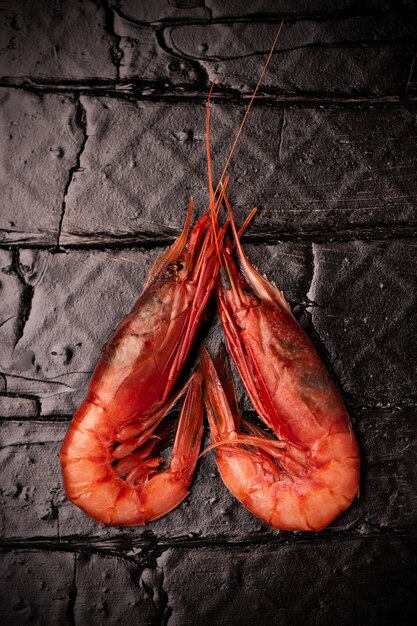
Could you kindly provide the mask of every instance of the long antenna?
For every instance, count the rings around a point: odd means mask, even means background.
[[[211,85],[207,101],[206,112],[206,141],[207,159],[208,179],[210,199],[210,215],[217,254],[220,263],[221,265],[221,256],[218,241],[218,232],[216,216],[215,199],[216,194],[213,190],[212,171],[210,137],[210,102],[215,82],[214,80]],[[220,203],[219,204],[219,210],[220,208]]]
[[[258,90],[272,57],[275,47],[284,25],[284,20],[282,19],[276,35],[272,44],[269,54],[251,97],[233,144],[225,165],[214,193],[214,197],[215,197],[222,183],[223,178],[229,165],[231,159],[242,131],[253,102],[256,96]]]

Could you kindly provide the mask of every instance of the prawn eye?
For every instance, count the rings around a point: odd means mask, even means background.
[[[261,299],[257,296],[251,286],[247,284],[246,283],[243,287],[242,285],[242,290],[243,294],[249,296],[249,301],[251,306],[257,306],[261,303]]]
[[[177,276],[180,271],[184,269],[185,264],[183,260],[179,260],[172,263],[167,266],[165,272],[165,277],[170,278],[174,276]]]

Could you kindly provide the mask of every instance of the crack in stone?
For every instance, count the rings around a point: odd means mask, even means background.
[[[370,40],[353,42],[348,40],[343,40],[331,42],[317,42],[291,47],[277,49],[273,54],[280,54],[293,52],[297,52],[302,50],[319,49],[325,50],[334,49],[354,49],[391,47],[404,44],[410,46],[414,44],[414,40],[410,38],[402,38],[389,41],[383,40]],[[191,58],[197,61],[203,61],[212,62],[214,61],[227,63],[232,60],[242,60],[264,55],[267,51],[267,48],[252,52],[238,55],[228,56],[215,55],[203,57],[190,56],[178,49],[176,55],[182,54],[188,61]]]
[[[169,27],[164,26],[156,30],[156,39],[161,49],[170,55],[181,60],[185,61],[190,64],[196,75],[198,85],[197,89],[205,93],[205,99],[207,99],[207,91],[210,80],[208,72],[196,57],[190,57],[173,48],[169,43],[165,34],[169,31]]]
[[[125,13],[119,5],[113,5],[111,9],[113,13],[123,20],[127,23],[135,26],[148,27],[154,29],[164,22],[163,21],[147,22],[143,20],[140,20],[129,15]]]
[[[139,579],[139,583],[135,582],[142,590],[146,596],[147,600],[151,603],[155,611],[157,620],[160,625],[166,626],[173,610],[169,606],[167,593],[163,587],[164,575],[163,570],[158,563],[158,559],[164,551],[158,550],[158,538],[151,532],[152,537],[146,539],[146,545],[143,545],[139,548],[132,544],[128,550],[124,551],[127,556],[140,552],[141,556],[139,560],[142,562],[142,568]],[[137,569],[138,563],[135,557],[134,562]],[[116,549],[118,554],[120,555],[120,551]]]
[[[168,626],[169,621],[173,614],[173,610],[169,603],[169,598],[168,594],[163,585],[165,577],[164,573],[163,568],[159,568],[160,570],[160,594],[164,604],[163,608],[163,612],[161,622],[161,626]]]
[[[363,17],[383,17],[397,15],[405,16],[408,15],[413,15],[413,8],[409,8],[403,5],[398,6],[394,9],[364,8],[358,7],[342,9],[320,10],[302,13],[291,13],[291,11],[274,11],[272,8],[269,12],[258,11],[244,15],[230,15],[213,17],[213,9],[209,7],[204,2],[204,6],[207,11],[207,17],[204,18],[200,17],[168,17],[148,22],[131,16],[124,12],[119,5],[111,7],[117,14],[132,25],[145,26],[184,26],[195,25],[208,26],[212,24],[225,23],[244,23],[275,22],[283,18],[290,23],[301,21],[311,21],[320,22],[335,21],[352,18]]]
[[[64,537],[58,542],[55,536],[38,539],[22,539],[14,538],[0,540],[0,548],[8,549],[27,550],[61,551],[103,555],[120,557],[139,547],[143,550],[149,550],[152,563],[146,566],[151,569],[157,568],[162,572],[162,566],[155,564],[154,550],[157,550],[159,559],[168,549],[193,549],[198,550],[205,547],[225,547],[238,550],[245,547],[291,545],[303,544],[307,542],[318,544],[327,542],[331,539],[341,541],[349,541],[353,538],[364,535],[361,527],[365,520],[361,519],[343,528],[330,528],[322,530],[319,535],[313,535],[308,532],[276,531],[272,530],[235,537],[224,535],[215,535],[192,539],[181,537],[174,537],[170,539],[161,539],[155,538],[153,542],[144,538],[133,539],[122,535],[119,539],[113,538],[108,540],[91,537],[82,537],[74,536]],[[409,527],[372,523],[372,528],[368,529],[367,536],[376,541],[383,539],[387,536],[415,537],[414,527]]]
[[[283,116],[282,123],[280,131],[280,137],[278,153],[278,160],[281,165],[282,163],[282,152],[283,142],[284,132],[284,128],[286,124],[285,113],[285,108],[283,111]]]
[[[24,421],[28,421],[39,418],[41,415],[42,407],[40,398],[38,396],[31,394],[19,393],[11,392],[7,392],[7,374],[0,373],[0,381],[3,383],[4,380],[5,389],[0,389],[0,398],[9,398],[27,400],[33,401],[35,405],[36,415],[24,416],[20,416],[16,415],[15,417]],[[8,419],[14,419],[9,417]]]
[[[309,256],[310,268],[311,274],[310,285],[308,290],[306,294],[306,298],[308,299],[309,304],[314,305],[315,303],[315,283],[317,279],[317,274],[316,269],[318,265],[316,258],[316,244],[313,242],[311,246],[311,253]]]
[[[23,287],[19,302],[19,310],[16,334],[13,351],[15,350],[24,333],[25,327],[31,311],[34,294],[34,286],[27,283],[20,267],[20,253],[19,249],[14,249],[12,257],[12,267],[18,279]]]
[[[374,224],[364,225],[352,225],[345,228],[331,229],[320,229],[285,231],[275,227],[270,227],[267,232],[262,226],[253,226],[251,233],[243,235],[242,242],[247,243],[256,243],[272,245],[285,241],[299,242],[332,243],[351,241],[379,241],[415,238],[417,234],[417,224],[410,223],[406,224],[392,224],[378,225]],[[111,249],[115,250],[127,248],[152,250],[172,244],[178,234],[168,230],[161,229],[159,233],[143,232],[133,232],[119,235],[113,232],[97,232],[93,234],[78,232],[67,232],[65,244],[61,242],[60,250],[100,250],[107,251]],[[38,248],[38,245],[26,246],[26,248]],[[11,248],[9,243],[6,248]],[[74,239],[73,243],[69,240]]]
[[[76,106],[75,117],[75,123],[81,130],[83,134],[83,138],[80,144],[74,165],[70,168],[67,181],[64,190],[63,201],[62,199],[60,220],[58,225],[57,240],[57,247],[60,248],[60,242],[63,223],[65,215],[67,198],[74,174],[81,169],[81,157],[85,148],[88,139],[87,126],[87,120],[86,111],[79,97],[77,97],[75,101]]]
[[[283,241],[325,243],[332,243],[352,241],[390,241],[415,238],[417,234],[417,225],[409,221],[407,224],[397,223],[358,225],[353,224],[344,228],[328,229],[317,229],[286,231],[279,229],[274,230],[271,226],[266,232],[262,226],[258,227],[254,226],[250,234],[244,234],[242,241],[246,243],[256,243],[273,245]],[[126,248],[152,250],[172,244],[178,234],[167,229],[156,233],[142,231],[119,235],[113,232],[95,232],[94,234],[68,231],[65,235],[66,239],[65,243],[60,242],[59,250],[63,252],[67,250],[118,250]],[[50,243],[24,243],[25,250],[50,249]],[[0,249],[17,249],[21,244],[17,242],[13,244],[0,244]],[[73,243],[67,240],[74,238]]]
[[[116,82],[120,81],[120,71],[122,64],[123,66],[124,53],[120,46],[122,37],[116,33],[114,22],[114,11],[110,4],[109,0],[104,0],[103,6],[106,18],[105,25],[106,30],[110,37],[115,41],[110,51],[111,58],[116,70]]]
[[[73,390],[74,388],[70,385],[66,383],[58,381],[54,378],[46,378],[48,377],[40,378],[34,378],[26,377],[21,375],[5,373],[4,374],[6,377],[6,381],[9,379],[14,379],[23,380],[28,382],[39,383],[44,383],[48,385],[55,385]],[[80,372],[89,374],[92,372]],[[79,373],[77,372],[70,372],[69,374],[74,373]],[[68,374],[64,374],[61,376],[67,376]]]
[[[405,99],[408,95],[408,93],[410,85],[415,63],[417,56],[417,52],[416,52],[413,57],[410,66],[404,92]]]
[[[6,324],[8,322],[13,319],[16,319],[17,316],[14,315],[4,320],[0,323],[0,328]]]
[[[76,626],[75,610],[75,606],[78,592],[77,587],[77,553],[74,553],[74,564],[73,577],[71,587],[68,593],[68,602],[67,609],[68,621],[71,626]]]
[[[314,324],[312,313],[310,309],[315,306],[318,306],[315,300],[316,296],[316,288],[319,278],[318,273],[319,263],[317,257],[317,245],[313,241],[311,249],[311,276],[310,285],[306,295],[308,303],[304,310],[307,322],[307,334],[312,341],[329,372],[333,381],[335,382],[342,396],[347,394],[343,394],[343,387],[332,365],[333,361],[332,355],[316,328]],[[368,402],[373,398],[363,398]]]

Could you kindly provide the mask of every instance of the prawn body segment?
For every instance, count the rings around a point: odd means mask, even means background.
[[[169,445],[170,435],[161,422],[183,392],[171,396],[194,339],[208,299],[214,287],[219,267],[219,262],[207,212],[196,224],[188,238],[192,207],[191,201],[183,231],[176,241],[155,263],[142,293],[131,311],[120,323],[106,344],[92,376],[86,398],[74,416],[61,449],[61,463],[67,496],[93,518],[108,525],[141,524],[166,514],[185,497],[198,455],[195,446],[201,442],[201,373],[195,374],[189,384],[169,470],[159,471],[162,459],[156,454]],[[179,432],[184,440],[178,439]]]

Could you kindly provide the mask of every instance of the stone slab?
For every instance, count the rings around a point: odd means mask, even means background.
[[[252,110],[228,171],[230,176],[229,193],[239,221],[254,205],[262,209],[250,228],[249,235],[277,240],[282,237],[326,233],[328,237],[359,231],[377,225],[380,229],[417,223],[416,200],[417,188],[413,171],[417,137],[413,111],[357,110],[353,116],[349,110],[301,109],[279,109],[256,105]],[[203,106],[187,103],[134,103],[83,97],[82,102],[86,112],[86,132],[88,137],[80,159],[80,168],[74,175],[68,191],[61,238],[62,245],[171,239],[182,226],[189,196],[193,195],[200,213],[208,202]],[[219,176],[245,108],[224,103],[212,106],[212,152],[215,180]]]
[[[156,578],[154,586],[144,568],[124,557],[107,556],[102,554],[77,553],[40,550],[31,551],[23,549],[16,552],[4,552],[1,556],[0,618],[3,626],[11,626],[27,624],[58,624],[65,626],[89,624],[95,626],[107,621],[112,624],[125,624],[133,621],[140,626],[159,623],[158,618],[163,612],[162,602],[158,600],[159,585]]]
[[[117,69],[113,59],[116,40],[106,27],[106,14],[103,3],[90,0],[80,0],[52,3],[47,0],[33,0],[29,2],[22,0],[10,0],[2,3],[2,18],[0,75],[7,78],[30,77],[35,80],[44,80],[53,79],[57,82],[73,79],[90,79],[98,77],[117,78]]]
[[[0,567],[1,576],[0,597],[0,619],[3,626],[11,626],[31,624],[59,624],[64,626],[72,624],[69,612],[70,600],[73,589],[74,565],[74,554],[62,552],[51,553],[39,551],[20,551],[18,552],[5,552],[1,554]]]
[[[243,624],[254,626],[267,621],[286,625],[302,623],[307,626],[314,625],[365,623],[371,626],[387,626],[396,622],[406,626],[414,624],[417,552],[415,538],[387,537],[357,537],[328,540],[316,539],[314,546],[301,542],[296,544],[271,544],[252,546],[233,546],[195,549],[173,548],[163,551],[157,559],[147,567],[143,565],[146,555],[121,553],[117,555],[38,550],[3,553],[0,615],[5,626],[30,623],[89,624],[96,626],[106,621],[123,624],[132,620],[140,626],[163,623],[178,626],[198,623],[207,626],[222,616],[222,622],[228,626]]]
[[[403,15],[358,15],[327,20],[316,19],[310,20],[302,19],[286,23],[277,44],[277,51],[263,79],[261,89],[280,95],[285,94],[321,95],[380,96],[414,91],[416,84],[416,76],[409,77],[413,68],[414,48],[413,41],[417,17],[417,13],[411,12],[405,20]],[[242,94],[253,91],[278,27],[278,20],[274,23],[270,18],[265,20],[209,23],[174,24],[166,29],[165,36],[169,49],[185,61],[198,61],[206,72],[209,81],[216,79],[219,86]]]
[[[345,626],[357,623],[378,626],[398,623],[404,625],[412,624],[416,609],[415,586],[417,582],[415,571],[417,548],[415,539],[387,538],[374,539],[360,538],[338,540],[329,542],[318,539],[314,544],[285,545],[231,549],[167,550],[158,560],[158,566],[164,571],[164,588],[170,613],[169,626],[180,626],[198,623],[205,626],[215,623],[220,615],[223,624],[256,626],[266,623],[274,623],[282,625],[302,624],[308,626],[336,623]]]
[[[0,179],[1,183],[0,244],[56,244],[66,191],[73,169],[77,167],[77,158],[83,142],[83,133],[77,113],[77,108],[74,98],[66,95],[35,94],[11,89],[0,88],[2,142],[0,142]]]
[[[174,0],[155,0],[151,3],[141,2],[134,0],[119,0],[118,7],[121,13],[135,22],[142,22],[149,23],[178,20],[179,21],[196,19],[214,19],[238,17],[242,19],[260,15],[267,16],[271,19],[275,16],[279,17],[283,15],[294,18],[311,14],[326,17],[326,13],[332,16],[342,13],[359,13],[357,3],[353,0],[339,0],[336,6],[332,0],[253,0],[249,3],[243,3],[239,0]],[[361,3],[361,8],[366,11],[381,12],[398,9],[398,4],[393,0],[367,0]]]
[[[374,403],[387,404],[414,404],[416,399],[416,379],[417,373],[414,355],[417,329],[415,284],[417,247],[414,240],[401,241],[351,242],[336,244],[313,244],[315,270],[308,295],[313,304],[311,311],[312,321],[323,342],[333,369],[345,391]]]

